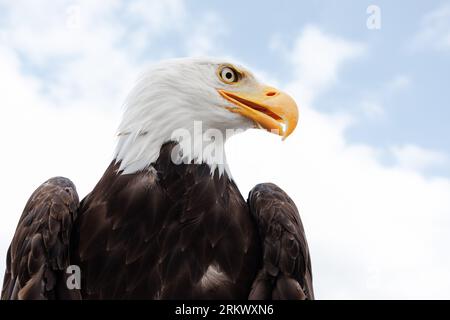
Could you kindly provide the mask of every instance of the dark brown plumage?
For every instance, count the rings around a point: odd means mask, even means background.
[[[70,238],[74,221],[76,221],[79,202],[75,187],[68,179],[58,177],[49,180],[40,186],[32,195],[27,203],[20,219],[13,239],[7,254],[7,265],[2,292],[2,299],[63,299],[78,298],[78,292],[69,291],[65,287],[65,270],[70,264]]]
[[[212,177],[208,165],[184,164],[176,165],[169,159],[174,143],[167,143],[162,148],[158,160],[147,170],[132,174],[117,173],[118,163],[113,162],[92,192],[79,204],[75,188],[69,180],[62,178],[51,179],[36,190],[26,206],[9,249],[1,299],[242,299],[313,299],[310,256],[302,224],[294,203],[281,189],[272,184],[260,184],[252,190],[247,204],[233,181],[225,174],[220,177],[216,172]],[[80,291],[67,289],[65,268],[69,265],[78,265],[81,269],[81,287]]]

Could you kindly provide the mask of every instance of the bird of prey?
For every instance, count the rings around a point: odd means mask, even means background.
[[[250,192],[246,202],[231,175],[224,152],[225,140],[233,134],[249,128],[265,129],[286,138],[295,129],[298,119],[297,105],[291,97],[278,89],[262,84],[247,68],[217,59],[203,58],[183,58],[159,62],[142,75],[126,99],[123,117],[118,131],[117,144],[114,158],[93,190],[80,202],[74,185],[68,178],[53,177],[38,187],[27,202],[8,251],[1,299],[309,299],[314,299],[310,255],[302,223],[296,205],[282,189],[271,183],[258,184]],[[70,279],[78,269],[79,283],[69,287]]]

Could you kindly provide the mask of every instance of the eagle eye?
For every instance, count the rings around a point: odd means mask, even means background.
[[[236,70],[231,67],[227,66],[225,66],[221,68],[219,72],[220,79],[224,82],[228,84],[232,84],[237,82],[239,79],[239,74]]]

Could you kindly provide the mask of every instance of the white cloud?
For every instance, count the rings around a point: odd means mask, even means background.
[[[397,74],[389,80],[384,83],[381,87],[371,92],[366,92],[363,96],[359,105],[361,110],[364,115],[370,118],[375,119],[384,117],[386,114],[385,109],[383,105],[385,101],[404,90],[409,88],[412,82],[412,80],[410,76],[403,74]]]
[[[450,49],[450,4],[445,4],[425,15],[421,22],[421,28],[413,40],[413,47],[423,49],[446,50]]]
[[[302,32],[301,36],[297,38],[291,51],[288,55],[294,69],[294,73],[296,77],[295,81],[291,84],[291,90],[300,92],[302,95],[302,101],[307,101],[312,104],[314,97],[326,89],[336,81],[337,73],[342,66],[348,61],[364,54],[366,48],[363,44],[351,41],[341,39],[337,37],[323,33],[321,30],[314,26],[306,26]]]
[[[448,159],[446,155],[440,152],[425,149],[418,146],[412,145],[406,145],[402,146],[394,146],[390,149],[395,158],[398,165],[403,168],[417,171],[421,171],[430,167],[436,166],[443,165],[448,163]]]
[[[385,111],[380,102],[375,99],[366,99],[361,102],[361,108],[364,114],[369,117],[372,118],[376,118],[381,117],[385,115]]]
[[[133,27],[128,29],[125,38],[130,48],[129,52],[141,52],[146,49],[153,50],[152,42],[154,38],[158,38],[172,31],[183,32],[183,26],[185,25],[187,12],[184,0],[168,0],[164,1],[154,0],[135,0],[125,2],[125,12],[128,17],[131,17]]]
[[[12,5],[4,4],[7,9],[2,13],[5,17],[1,26],[4,31],[4,45],[23,55],[25,63],[24,68],[33,72],[45,69],[45,81],[42,88],[57,101],[74,104],[83,104],[87,102],[98,107],[109,108],[110,101],[122,101],[136,77],[151,61],[147,58],[143,62],[139,55],[151,48],[154,39],[170,31],[183,32],[180,27],[186,14],[184,4],[182,0],[158,1],[127,1],[109,0],[100,2],[87,0],[55,2],[44,0],[30,2],[18,0]]]
[[[220,38],[227,34],[227,29],[221,19],[213,12],[208,12],[202,19],[201,23],[196,24],[193,30],[189,30],[189,34],[186,35],[186,48],[189,56],[196,56],[219,55],[223,48],[218,40]]]
[[[392,91],[395,91],[404,89],[410,86],[411,82],[412,82],[410,77],[404,74],[401,74],[397,75],[387,83],[387,87]]]
[[[133,0],[127,8],[128,12],[135,16],[140,17],[146,28],[155,32],[160,33],[167,30],[173,29],[174,25],[178,28],[182,27],[182,22],[186,15],[186,10],[184,0],[167,0],[163,1],[153,0]]]

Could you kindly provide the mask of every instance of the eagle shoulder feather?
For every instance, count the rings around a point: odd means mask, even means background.
[[[71,230],[77,215],[79,200],[75,186],[68,178],[57,177],[48,180],[36,189],[28,201],[20,219],[13,239],[7,253],[7,265],[2,292],[2,299],[75,299],[79,293],[75,290],[68,290],[65,286],[66,269],[69,265],[69,247]]]
[[[270,183],[256,185],[250,192],[248,200],[250,211],[257,223],[262,244],[263,252],[263,266],[259,271],[253,283],[249,298],[258,300],[277,299],[314,299],[312,282],[311,261],[305,233],[297,208],[292,200],[284,191],[274,184]]]

